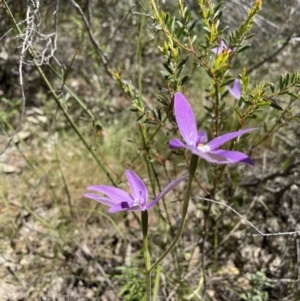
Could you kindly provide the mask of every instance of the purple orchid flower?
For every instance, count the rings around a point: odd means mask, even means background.
[[[239,100],[242,94],[242,89],[241,84],[239,79],[235,79],[233,83],[232,87],[228,87],[228,90],[229,92],[235,99]]]
[[[232,48],[229,48],[223,40],[221,40],[220,45],[217,47],[212,48],[211,51],[217,55],[221,54],[222,52],[226,50],[229,54],[230,53],[236,50],[236,47]]]
[[[216,54],[218,55],[222,53],[225,49],[226,50],[230,53],[234,50],[229,48],[228,47],[224,41],[222,40],[221,39],[220,45],[217,47],[212,48],[211,51]]]
[[[186,144],[182,143],[178,138],[172,139],[169,143],[170,148],[174,149],[181,148],[189,149],[192,153],[212,163],[222,164],[235,163],[242,163],[254,165],[253,161],[248,156],[243,153],[236,151],[217,149],[222,145],[231,140],[256,129],[255,128],[251,128],[229,133],[220,136],[207,143],[208,139],[205,131],[197,132],[197,127],[195,118],[191,106],[181,92],[176,92],[174,98],[174,106],[175,116],[179,130]]]
[[[147,210],[151,208],[171,190],[176,186],[184,179],[189,175],[186,175],[174,180],[165,187],[158,196],[148,203],[148,191],[144,183],[134,172],[130,170],[126,170],[125,173],[130,186],[131,194],[118,188],[110,186],[99,185],[95,185],[87,187],[87,190],[91,190],[105,194],[107,196],[101,196],[96,194],[90,193],[85,193],[84,196],[91,199],[95,200],[101,203],[110,207],[108,212],[113,213],[126,210],[131,211],[143,211]]]

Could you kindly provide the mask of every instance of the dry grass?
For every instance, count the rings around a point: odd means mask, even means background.
[[[110,182],[94,163],[91,157],[73,134],[66,129],[61,131],[34,131],[23,141],[9,148],[5,155],[10,164],[16,167],[16,173],[4,174],[0,177],[1,205],[0,221],[1,237],[1,258],[0,275],[2,279],[0,290],[4,300],[74,300],[81,298],[88,300],[128,300],[130,287],[138,297],[143,290],[141,236],[138,224],[131,214],[106,215],[106,208],[82,197],[87,185]],[[234,214],[214,204],[211,211],[210,229],[205,246],[205,262],[207,277],[207,296],[213,300],[234,300],[243,293],[247,292],[252,296],[259,295],[259,290],[272,296],[278,291],[274,285],[279,285],[283,296],[296,296],[297,286],[297,270],[299,263],[296,257],[299,251],[298,240],[292,237],[266,238],[250,238],[253,231]],[[292,153],[277,146],[282,139],[282,132],[280,137],[255,152],[256,168],[247,170],[243,183],[236,191],[231,201],[231,206],[239,211],[264,232],[272,232],[297,230],[298,216],[297,196],[299,192],[297,174],[297,152],[293,151],[296,165],[281,177],[274,162],[282,163],[282,158]],[[202,261],[201,232],[206,204],[195,200],[190,206],[188,221],[184,236],[175,253],[164,261],[160,276],[160,290],[161,300],[175,300],[201,286]],[[141,160],[131,163],[139,152],[133,143],[129,143],[126,139],[135,137],[135,121],[124,114],[106,126],[97,143],[102,155],[118,175],[120,187],[125,188],[122,166],[135,167],[141,175],[145,173]],[[176,217],[180,212],[180,202],[173,203],[169,200],[179,199],[182,186],[167,198],[173,228],[162,222],[157,211],[152,210],[150,217],[151,251],[153,260],[163,251],[176,227]],[[203,172],[202,163],[197,173],[203,185],[208,185],[210,171]],[[84,123],[83,129],[93,144],[93,136],[88,124]],[[225,183],[219,192],[220,198],[231,185]],[[256,284],[246,277],[247,272],[255,275]],[[273,182],[265,177],[274,173]],[[199,196],[199,189],[195,187],[194,196]],[[123,289],[125,293],[122,297],[117,296]],[[296,139],[290,136],[286,143]],[[194,291],[192,300],[198,300]],[[276,155],[275,151],[280,149],[281,155]],[[256,274],[264,268],[265,273]]]
[[[111,184],[105,174],[97,165],[61,115],[55,116],[56,106],[34,68],[24,65],[26,83],[27,107],[22,123],[22,138],[14,141],[0,159],[0,300],[10,301],[33,300],[107,300],[142,301],[144,296],[144,287],[141,233],[138,222],[130,212],[107,216],[105,207],[82,197],[86,186],[93,184]],[[187,222],[183,237],[174,252],[167,257],[154,275],[158,284],[158,301],[193,300],[232,301],[279,300],[298,301],[300,288],[300,246],[298,236],[252,237],[255,231],[238,216],[224,207],[213,203],[209,216],[205,217],[208,203],[193,199],[190,204]],[[103,131],[96,132],[85,112],[66,91],[62,100],[83,134],[98,153],[120,187],[126,189],[127,185],[124,176],[124,168],[134,169],[150,187],[143,148],[134,114],[129,112],[130,104],[104,69],[88,39],[88,35],[79,15],[69,6],[61,7],[60,35],[57,52],[60,62],[71,69],[66,81],[104,125]],[[237,166],[226,168],[216,194],[216,199],[227,204],[239,212],[264,233],[299,231],[299,209],[300,183],[299,154],[300,134],[297,123],[293,121],[253,151],[251,156],[257,164],[253,169]],[[156,94],[164,79],[157,75],[162,59],[152,39],[154,32],[150,24],[145,24],[141,53],[141,64],[137,64],[136,39],[140,15],[129,14],[130,10],[126,1],[114,2],[115,13],[107,4],[104,10],[91,10],[93,32],[104,41],[108,38],[107,51],[111,65],[115,71],[119,68],[125,78],[138,82],[138,70],[146,103],[156,108]],[[149,214],[150,247],[152,263],[166,249],[177,230],[181,207],[183,183],[165,199],[169,215],[169,222],[164,221],[168,218],[161,201]],[[7,80],[0,86],[1,106],[1,126],[12,133],[19,119],[19,91],[16,87],[17,76],[8,72],[19,63],[20,54],[2,56],[18,48],[24,41],[3,34],[4,51],[0,53],[4,63],[0,75]],[[186,168],[182,157],[173,155],[166,149],[167,133],[164,129],[151,146],[150,153],[162,187],[175,173],[183,174]],[[211,124],[205,120],[203,105],[211,105],[205,99],[204,86],[208,85],[202,73],[195,74],[195,69],[190,65],[191,80],[183,92],[194,106],[200,129],[210,128]],[[262,137],[264,121],[269,128],[276,123],[276,111],[268,107],[252,124],[260,129],[239,142],[240,149],[247,150]],[[202,161],[198,165],[197,176],[202,185],[210,189],[216,173],[215,168]],[[46,34],[51,27],[56,32],[53,3],[47,7],[48,16],[34,16],[48,19],[38,29]],[[233,110],[229,109],[225,112],[227,120],[222,132],[236,130],[236,125]],[[284,53],[277,58],[285,61],[284,71],[296,66]],[[62,84],[50,71],[48,77],[59,92]],[[281,70],[276,62],[266,63],[262,70]],[[201,197],[206,196],[195,182],[192,196]],[[158,162],[156,154],[168,159],[165,166]],[[293,114],[299,116],[299,104],[294,103]],[[203,243],[205,219],[208,225],[208,232]],[[258,56],[249,56],[241,61],[245,64]],[[22,10],[15,15],[24,21]],[[89,1],[91,7],[98,5],[98,1]],[[39,32],[34,29],[31,44],[35,44],[34,33]],[[254,50],[265,51],[264,47],[253,47]],[[285,107],[285,99],[281,97],[279,101]],[[155,42],[160,43],[161,36],[157,35]],[[293,45],[285,49],[291,53]],[[273,32],[274,37],[278,40],[278,33]],[[239,5],[249,5],[246,0]],[[79,42],[81,47],[75,57]],[[256,41],[262,42],[261,35]],[[205,289],[205,296],[200,295]]]

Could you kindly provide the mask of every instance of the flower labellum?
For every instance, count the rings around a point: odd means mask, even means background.
[[[158,196],[148,203],[148,191],[144,183],[134,172],[130,170],[126,170],[125,173],[130,187],[131,193],[127,193],[127,192],[118,188],[111,186],[99,185],[95,185],[87,187],[87,190],[95,191],[107,195],[103,196],[97,194],[89,193],[85,193],[84,196],[91,199],[95,200],[101,203],[110,207],[108,212],[113,213],[126,210],[131,211],[143,211],[147,210],[151,208],[170,191],[176,186],[184,179],[189,175],[186,175],[174,180],[165,187]]]
[[[177,138],[172,139],[169,143],[169,147],[173,149],[181,148],[185,148],[189,150],[194,154],[204,159],[209,162],[218,164],[241,163],[252,165],[254,165],[253,161],[245,154],[237,151],[225,150],[219,149],[220,146],[231,140],[256,129],[255,128],[251,128],[228,133],[215,138],[209,142],[205,131],[197,132],[197,127],[195,118],[191,106],[181,92],[176,92],[174,98],[174,111],[177,124],[182,137],[185,142],[185,144]]]
[[[232,87],[228,87],[228,90],[229,92],[235,99],[239,100],[242,94],[242,89],[241,84],[239,79],[235,79],[233,83]]]

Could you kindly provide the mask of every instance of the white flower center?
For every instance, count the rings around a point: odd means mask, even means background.
[[[200,143],[197,147],[198,150],[204,152],[209,152],[210,151],[210,147],[207,145],[201,144]]]
[[[143,199],[143,194],[140,190],[139,194],[141,195],[139,197],[134,199],[133,204],[133,206],[140,206],[143,202],[144,197]]]
[[[140,199],[134,199],[133,206],[139,206],[141,202]]]

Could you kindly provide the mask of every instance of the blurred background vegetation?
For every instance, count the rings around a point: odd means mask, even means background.
[[[115,216],[106,215],[106,209],[82,197],[86,186],[93,184],[111,184],[105,172],[101,170],[66,118],[66,111],[91,147],[119,186],[125,188],[123,175],[125,166],[145,175],[146,166],[140,158],[146,154],[139,139],[136,116],[131,110],[131,100],[118,84],[112,75],[120,72],[124,84],[140,92],[144,103],[151,109],[158,108],[157,95],[165,83],[161,74],[163,59],[158,47],[163,45],[164,37],[151,20],[151,8],[147,1],[104,0],[22,1],[6,0],[7,4],[22,33],[16,31],[12,18],[1,1],[0,20],[0,142],[0,230],[0,300],[143,300],[143,278],[139,271],[143,264],[141,250],[141,236],[138,225],[132,215],[122,214]],[[253,237],[253,230],[232,212],[218,206],[212,208],[210,224],[211,230],[203,245],[200,234],[207,204],[195,201],[191,205],[189,220],[184,238],[171,258],[166,261],[159,272],[159,300],[300,300],[300,241],[297,236]],[[292,106],[293,120],[285,121],[275,134],[251,154],[256,164],[254,169],[237,169],[233,174],[227,173],[219,193],[221,198],[246,217],[264,233],[299,231],[300,155],[299,101]],[[300,17],[300,1],[264,0],[261,12],[255,17],[249,49],[236,57],[232,63],[232,73],[237,77],[245,66],[253,83],[273,81],[278,84],[281,74],[299,71]],[[184,71],[190,78],[183,91],[194,105],[203,125],[205,114],[199,101],[206,106],[207,76],[197,68],[191,58]],[[221,28],[226,28],[223,37],[229,41],[229,33],[240,25],[253,1],[241,0],[224,0]],[[172,203],[170,208],[172,225],[150,223],[153,240],[153,254],[161,254],[176,229],[176,219],[180,211],[180,204]],[[271,127],[278,122],[278,111],[269,108],[252,124],[262,129],[264,124]],[[27,51],[30,46],[34,48],[37,62],[61,101],[60,108]],[[177,15],[178,8],[177,1],[160,1],[161,8],[173,15]],[[174,157],[168,161],[169,150],[157,171],[172,170],[178,160]],[[158,139],[157,154],[165,152],[168,135],[166,130]],[[196,1],[188,0],[186,4],[195,19],[199,19],[199,7]],[[198,46],[204,39],[203,24],[198,20],[196,27],[199,37]],[[207,276],[205,293],[202,297],[194,291],[201,290],[203,272]],[[255,137],[243,142],[248,150],[260,137]],[[275,100],[284,108],[290,100],[287,96]],[[199,170],[201,181],[213,174],[203,170]],[[179,199],[184,187],[180,187],[172,196]],[[204,265],[200,258],[205,252],[207,261]],[[165,172],[164,181],[170,180]],[[151,218],[156,221],[157,211]]]

